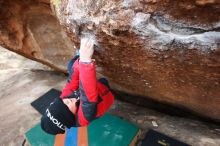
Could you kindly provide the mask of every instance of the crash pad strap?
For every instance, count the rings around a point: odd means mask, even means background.
[[[66,134],[59,134],[55,136],[55,139],[54,146],[64,146],[65,142]]]
[[[82,127],[78,128],[78,146],[88,146],[88,132],[87,127]]]

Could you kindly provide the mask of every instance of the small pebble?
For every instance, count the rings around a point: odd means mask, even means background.
[[[140,124],[144,123],[144,121],[140,119],[136,121],[138,122],[136,123]]]
[[[155,127],[158,127],[158,125],[156,121],[152,121],[152,125]]]

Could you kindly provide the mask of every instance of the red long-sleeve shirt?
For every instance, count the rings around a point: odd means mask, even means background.
[[[108,87],[101,83],[96,80],[96,77],[95,62],[87,63],[80,62],[78,58],[74,63],[72,67],[73,71],[70,79],[62,91],[61,98],[65,98],[65,97],[70,95],[71,93],[79,88],[80,92],[80,103],[79,108],[76,114],[76,120],[77,126],[85,126],[95,119],[103,115],[110,107],[113,103],[114,101],[114,97]]]

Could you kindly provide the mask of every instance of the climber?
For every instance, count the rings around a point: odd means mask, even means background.
[[[92,39],[86,38],[82,38],[79,53],[81,54],[76,56],[69,62],[68,68],[69,76],[68,81],[65,86],[60,97],[55,99],[50,105],[41,119],[41,126],[44,131],[48,133],[53,135],[63,133],[65,132],[66,128],[75,127],[86,126],[92,121],[102,116],[110,107],[114,101],[114,97],[109,88],[108,82],[104,77],[97,81],[96,78],[95,62],[92,58],[94,50],[94,43]]]

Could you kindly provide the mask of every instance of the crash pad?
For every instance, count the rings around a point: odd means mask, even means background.
[[[139,128],[135,125],[130,123],[130,122],[123,120],[118,117],[114,116],[110,114],[106,114],[101,118],[91,123],[88,127],[88,140],[89,146],[104,146],[102,145],[109,146],[127,146],[131,144],[135,138],[139,133]]]
[[[65,134],[57,135],[55,136],[47,134],[43,131],[41,129],[40,124],[38,124],[34,127],[32,128],[25,134],[28,141],[31,146],[40,146],[38,145],[47,146],[104,146],[102,145],[109,146],[133,146],[135,143],[137,139],[140,134],[140,129],[135,125],[127,121],[123,120],[116,116],[114,116],[110,114],[105,114],[104,116],[96,120],[95,120],[86,127],[81,127],[77,128],[73,127],[67,130]]]
[[[54,142],[55,138],[54,136],[46,133],[42,130],[40,124],[38,124],[36,125],[28,131],[25,134],[25,136],[28,142],[31,146],[54,146]]]
[[[150,129],[146,134],[144,138],[141,143],[143,144],[140,146],[189,146],[188,144],[184,143],[173,138],[161,133],[154,130]]]
[[[51,89],[47,92],[31,103],[32,107],[34,107],[37,111],[43,115],[45,112],[47,108],[54,99],[59,97],[61,93],[62,92],[58,90],[51,88],[53,89]]]

